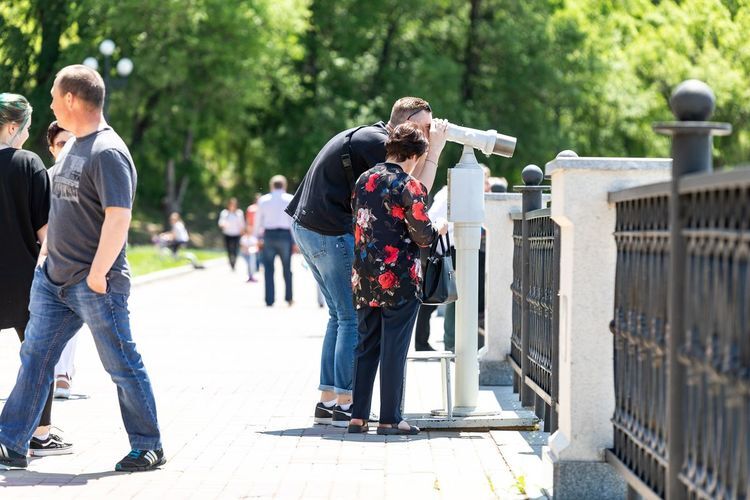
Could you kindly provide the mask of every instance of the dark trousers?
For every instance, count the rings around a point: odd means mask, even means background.
[[[54,396],[54,389],[55,383],[53,379],[50,389],[49,393],[44,406],[38,426],[47,426],[51,425],[51,414],[52,404]],[[23,327],[16,327],[15,329],[20,341],[23,342],[25,337],[24,334],[25,330],[25,326]]]
[[[437,305],[421,304],[419,310],[417,317],[415,331],[415,346],[417,350],[422,350],[429,347],[430,325],[430,319],[433,312],[437,309]]]
[[[358,344],[355,355],[355,367],[352,418],[367,419],[370,414],[373,386],[378,365],[380,365],[380,423],[387,424],[399,423],[402,419],[401,408],[406,358],[419,303],[415,298],[402,305],[394,308],[364,307],[357,310],[358,324]]]
[[[285,300],[290,303],[293,299],[292,286],[291,255],[293,242],[290,230],[278,229],[269,229],[264,232],[263,260],[265,283],[265,301],[268,306],[272,305],[275,300],[274,276],[275,266],[274,262],[277,255],[280,256],[285,284]]]
[[[234,270],[239,251],[240,236],[232,236],[224,235],[225,245],[227,252],[231,268]]]

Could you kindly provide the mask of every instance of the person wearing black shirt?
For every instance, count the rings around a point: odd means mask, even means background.
[[[35,153],[20,149],[29,136],[32,108],[24,97],[18,94],[2,93],[0,97],[0,242],[0,281],[2,288],[0,295],[0,330],[13,327],[22,343],[29,318],[28,311],[32,281],[40,250],[40,245],[46,237],[48,217],[50,206],[50,186],[47,173],[41,159]],[[31,455],[40,456],[72,453],[72,444],[64,442],[58,435],[50,433],[51,425],[51,411],[54,387],[52,382],[37,427],[29,445]]]
[[[362,173],[385,160],[385,145],[388,134],[394,127],[407,121],[416,123],[430,139],[430,148],[414,168],[412,175],[429,190],[434,182],[439,157],[445,144],[445,120],[433,120],[432,111],[428,102],[417,97],[404,97],[394,103],[388,123],[380,122],[343,131],[329,140],[316,156],[286,211],[294,220],[292,227],[294,239],[320,287],[329,310],[329,318],[322,347],[319,391],[322,395],[315,408],[315,423],[347,427],[351,416],[354,359],[357,340],[357,319],[353,301],[351,281],[354,245],[351,196],[355,181]]]

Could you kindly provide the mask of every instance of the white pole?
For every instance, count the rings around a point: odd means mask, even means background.
[[[479,389],[479,377],[477,352],[478,312],[478,255],[481,239],[481,228],[484,218],[484,174],[470,146],[465,146],[461,159],[455,168],[449,170],[449,193],[448,218],[454,225],[454,231],[456,254],[456,272],[458,299],[456,306],[455,325],[456,337],[455,341],[456,355],[456,391],[454,415],[470,415],[476,409]]]

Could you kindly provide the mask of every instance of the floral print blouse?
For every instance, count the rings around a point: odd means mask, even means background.
[[[421,287],[422,274],[418,247],[429,247],[438,235],[426,213],[427,191],[424,185],[408,174],[399,165],[392,163],[380,163],[362,174],[357,181],[352,198],[353,213],[356,218],[354,230],[355,246],[355,257],[352,274],[352,285],[356,309],[364,307],[395,307],[417,298]]]

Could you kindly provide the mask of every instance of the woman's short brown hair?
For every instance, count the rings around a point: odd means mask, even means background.
[[[412,122],[406,122],[397,126],[391,131],[385,144],[386,150],[386,157],[396,158],[397,161],[402,162],[415,155],[420,158],[428,148],[428,141],[419,126]]]

